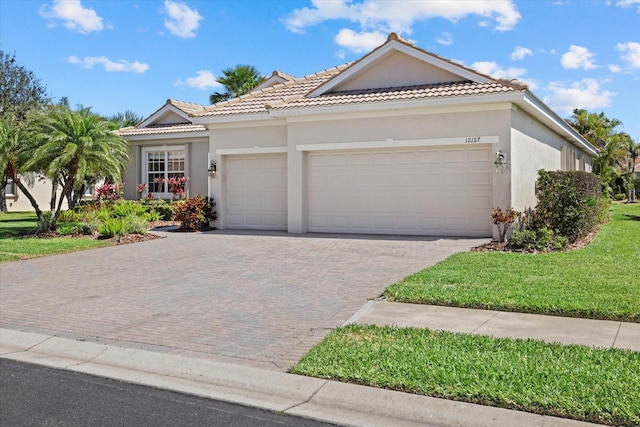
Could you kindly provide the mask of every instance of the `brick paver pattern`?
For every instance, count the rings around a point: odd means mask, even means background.
[[[204,233],[160,233],[167,238],[138,243],[0,264],[0,327],[30,331],[167,352],[277,370],[286,370],[329,331],[344,322],[370,299],[379,296],[384,288],[407,275],[443,259],[453,253],[483,243],[484,239],[454,239],[368,236],[300,235],[215,231]]]

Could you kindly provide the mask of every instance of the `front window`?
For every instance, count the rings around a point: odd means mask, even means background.
[[[12,179],[8,179],[5,186],[5,196],[8,197],[14,197],[17,195],[16,190],[16,186],[13,180]]]
[[[144,181],[147,185],[147,191],[158,197],[165,198],[170,196],[167,179],[174,178],[180,178],[186,176],[185,153],[184,146],[173,146],[171,147],[151,147],[143,149],[143,165],[144,173],[143,177]]]

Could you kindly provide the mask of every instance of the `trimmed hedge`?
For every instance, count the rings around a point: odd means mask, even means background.
[[[609,202],[602,197],[602,181],[598,176],[588,172],[577,171],[565,172],[553,172],[541,170],[538,173],[538,180],[536,190],[538,201],[536,208],[536,228],[547,228],[551,230],[557,235],[563,236],[573,242],[594,230],[596,226],[604,221],[608,212]]]

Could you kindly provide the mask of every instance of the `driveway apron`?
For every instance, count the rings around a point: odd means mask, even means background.
[[[80,339],[212,359],[224,362],[285,371],[329,331],[347,320],[370,299],[378,297],[385,287],[456,252],[467,250],[486,241],[482,239],[461,239],[335,235],[292,235],[284,233],[252,233],[216,231],[204,233],[159,233],[165,238],[139,243],[0,264],[0,327],[45,333]]]

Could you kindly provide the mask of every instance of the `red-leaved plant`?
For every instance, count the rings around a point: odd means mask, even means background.
[[[118,189],[116,184],[110,184],[106,183],[96,188],[96,192],[95,196],[97,200],[102,201],[104,200],[113,201],[117,200],[119,198]]]
[[[491,215],[491,219],[496,226],[498,230],[499,234],[499,242],[502,243],[505,241],[505,238],[508,231],[512,226],[514,222],[519,215],[519,213],[510,207],[503,211],[500,207],[496,207],[493,211]]]
[[[162,178],[156,178],[155,182],[162,186],[166,181],[168,188],[169,192],[173,193],[173,199],[181,199],[184,194],[185,190],[185,185],[189,178],[185,176],[181,177],[174,177],[166,179]]]
[[[217,220],[217,214],[215,210],[215,202],[213,199],[196,196],[175,204],[175,220],[180,221],[180,230],[187,231],[196,231],[206,229],[211,221]]]

